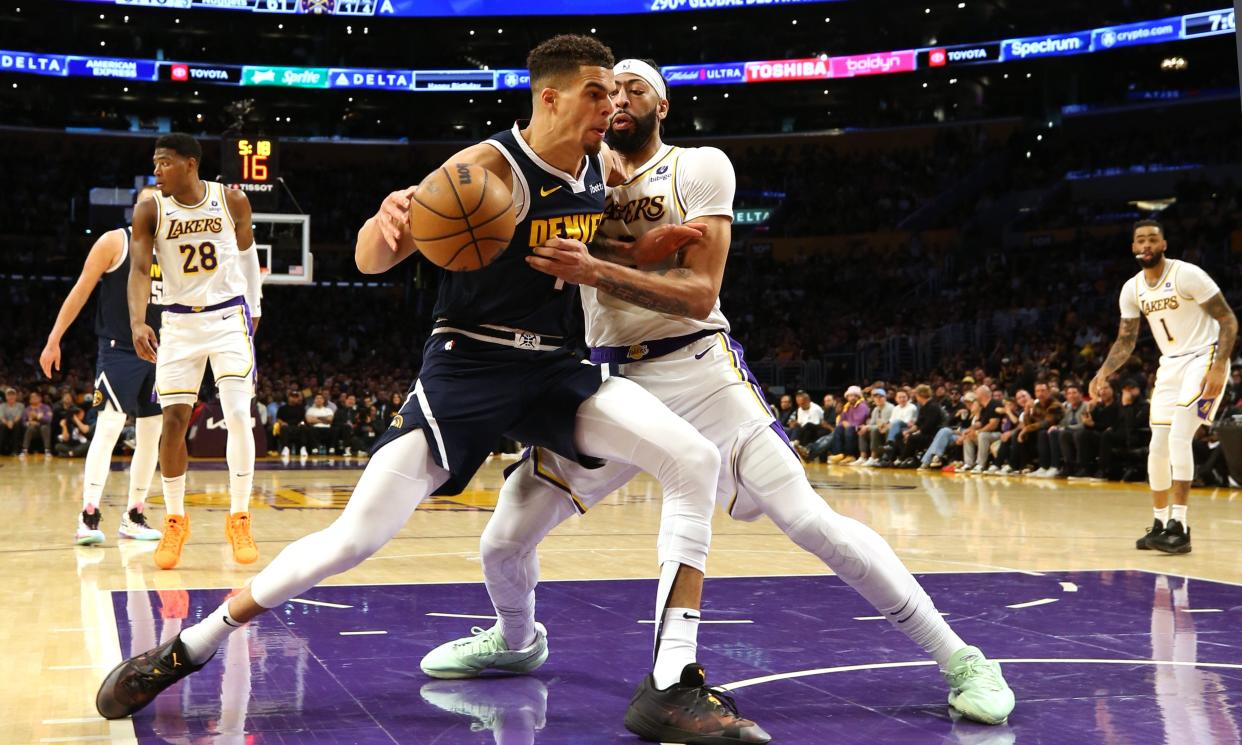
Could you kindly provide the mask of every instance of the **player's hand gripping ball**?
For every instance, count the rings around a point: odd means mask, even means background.
[[[409,228],[417,249],[433,263],[450,271],[471,271],[480,269],[495,260],[508,246],[514,234],[516,216],[511,193],[500,178],[480,166],[464,163],[446,165],[428,175],[418,187],[411,199],[409,211]]]

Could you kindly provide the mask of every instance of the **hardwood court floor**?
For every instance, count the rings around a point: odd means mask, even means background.
[[[264,460],[258,464],[253,517],[261,554],[259,564],[243,567],[233,564],[222,532],[228,503],[225,465],[217,460],[192,462],[186,497],[193,533],[178,570],[163,572],[153,568],[150,544],[116,540],[115,529],[124,504],[127,473],[114,472],[108,484],[103,527],[108,538],[102,547],[76,548],[72,541],[82,482],[82,460],[0,458],[0,505],[9,519],[1,575],[4,602],[0,604],[0,643],[7,669],[0,686],[0,743],[135,741],[132,722],[105,723],[94,713],[93,696],[101,676],[121,657],[112,590],[170,591],[241,586],[290,541],[327,525],[341,510],[360,471],[358,461],[312,459],[308,462]],[[807,473],[834,509],[868,523],[889,540],[915,573],[998,572],[1020,573],[1126,569],[1242,584],[1242,491],[1218,489],[1193,491],[1189,521],[1194,531],[1194,554],[1175,557],[1133,550],[1133,542],[1151,520],[1147,493],[1141,486],[814,466]],[[494,504],[504,461],[491,461],[461,496],[429,499],[382,552],[327,584],[372,585],[481,581],[476,541]],[[660,488],[644,475],[582,517],[572,519],[551,534],[540,549],[543,580],[653,578]],[[740,523],[718,514],[709,566],[711,578],[825,574],[825,566],[790,543],[770,522]],[[163,507],[155,496],[149,514],[159,523]],[[195,604],[186,623],[211,607]]]

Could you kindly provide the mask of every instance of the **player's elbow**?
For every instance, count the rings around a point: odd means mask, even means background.
[[[696,320],[706,320],[711,314],[715,307],[717,298],[717,294],[714,289],[707,287],[696,289],[689,301],[688,306],[689,316]]]

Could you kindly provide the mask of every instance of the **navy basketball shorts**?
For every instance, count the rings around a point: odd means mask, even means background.
[[[118,410],[138,418],[160,415],[162,410],[159,404],[153,400],[156,365],[138,357],[134,351],[101,343],[98,354],[93,405],[101,408],[110,403]]]
[[[555,351],[532,351],[473,339],[453,332],[432,334],[425,347],[422,368],[400,411],[374,445],[373,452],[403,435],[420,428],[424,432],[435,463],[450,472],[450,478],[433,493],[437,495],[455,495],[461,492],[504,436],[528,445],[539,446],[589,467],[600,463],[575,451],[574,438],[577,412],[583,401],[595,395],[610,368],[586,363],[561,348]]]

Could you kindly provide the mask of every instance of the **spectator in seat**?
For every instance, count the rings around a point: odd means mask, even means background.
[[[881,432],[885,434],[885,441],[878,465],[883,466],[891,466],[900,456],[900,448],[904,441],[902,437],[903,432],[914,424],[918,413],[918,406],[910,400],[910,392],[904,389],[899,389],[895,395],[895,403],[890,421],[887,427],[881,426]]]
[[[946,425],[949,417],[942,407],[932,399],[932,390],[926,383],[915,387],[915,400],[918,407],[918,414],[913,425],[902,431],[901,459],[896,465],[911,468],[916,467],[920,464],[917,455],[929,447],[936,433]]]
[[[1047,459],[1050,463],[1050,468],[1042,477],[1047,478],[1069,477],[1071,469],[1067,461],[1067,453],[1073,448],[1075,435],[1085,429],[1084,417],[1089,409],[1083,397],[1081,389],[1076,383],[1068,383],[1064,390],[1066,400],[1062,405],[1062,414],[1061,421],[1041,436],[1039,445],[1042,463],[1045,459],[1044,452],[1048,451]]]
[[[978,385],[974,392],[976,398],[972,413],[971,427],[963,434],[963,466],[974,474],[983,473],[988,467],[992,445],[1000,439],[1003,402],[995,400],[988,385]]]
[[[1050,443],[1052,437],[1063,418],[1063,407],[1060,401],[1056,398],[1051,386],[1046,383],[1036,383],[1033,413],[1026,435],[1026,442],[1033,444],[1035,459],[1040,467],[1032,474],[1038,478],[1052,478],[1059,474],[1057,466],[1056,456]]]
[[[1113,427],[1103,432],[1100,443],[1098,480],[1120,480],[1125,474],[1123,469],[1125,452],[1147,445],[1150,437],[1149,421],[1150,407],[1137,380],[1132,378],[1123,381],[1117,420]],[[1145,474],[1145,457],[1142,461],[1142,469]]]
[[[74,406],[67,417],[60,420],[60,432],[55,448],[56,455],[66,457],[81,457],[85,455],[89,447],[89,443],[93,433],[93,417],[88,418],[88,412],[79,406]]]
[[[297,389],[289,391],[285,404],[278,409],[273,426],[273,435],[282,456],[287,456],[297,449],[301,455],[308,455],[309,429],[305,422],[306,409],[304,405],[301,392]]]
[[[317,454],[324,454],[328,447],[332,430],[333,411],[328,405],[323,393],[314,395],[313,404],[305,409],[305,422],[308,428],[309,442]]]
[[[859,445],[861,466],[875,466],[879,464],[881,454],[890,426],[895,408],[887,399],[887,391],[880,386],[872,389],[872,406],[866,423],[859,428]]]
[[[920,469],[938,469],[943,467],[949,459],[948,455],[949,449],[961,446],[964,437],[969,430],[972,417],[972,409],[978,405],[976,394],[972,391],[960,397],[958,407],[943,427],[939,429],[921,458]]]
[[[53,457],[53,442],[51,436],[52,409],[44,403],[41,395],[37,392],[32,392],[29,397],[29,402],[24,411],[24,430],[21,454],[26,455],[30,450],[33,438],[37,435],[46,457]]]
[[[834,431],[827,437],[826,452],[829,456],[829,462],[837,464],[852,462],[859,448],[859,428],[869,419],[870,409],[864,400],[861,388],[857,384],[848,388],[845,394],[845,402],[836,419]]]
[[[808,393],[803,390],[799,390],[796,395],[797,410],[795,415],[796,427],[795,441],[805,447],[813,443],[821,436],[824,422],[824,411],[820,406],[813,403]]]
[[[1101,438],[1104,433],[1116,425],[1119,417],[1119,404],[1112,385],[1105,385],[1100,389],[1099,398],[1088,401],[1086,410],[1082,416],[1083,428],[1062,437],[1062,449],[1070,478],[1099,478],[1098,458]]]
[[[787,437],[791,440],[795,439],[797,430],[796,421],[796,409],[793,401],[793,397],[788,394],[783,394],[779,400],[777,415],[778,420],[785,432]]]
[[[11,455],[19,451],[22,437],[22,427],[24,416],[24,406],[20,403],[17,391],[12,387],[5,389],[5,400],[0,403],[0,455]]]
[[[1025,389],[1019,389],[1013,398],[1004,398],[1002,413],[1004,417],[1001,421],[1001,439],[998,447],[997,462],[1000,466],[997,472],[1002,475],[1006,475],[1016,470],[1020,469],[1020,465],[1015,468],[1015,454],[1017,450],[1017,436],[1022,426],[1026,414],[1026,410],[1031,402],[1030,395]]]
[[[344,404],[338,407],[333,419],[334,439],[335,445],[340,448],[342,453],[347,456],[352,455],[353,451],[363,449],[356,441],[358,434],[357,430],[361,414],[355,394],[345,394]]]

